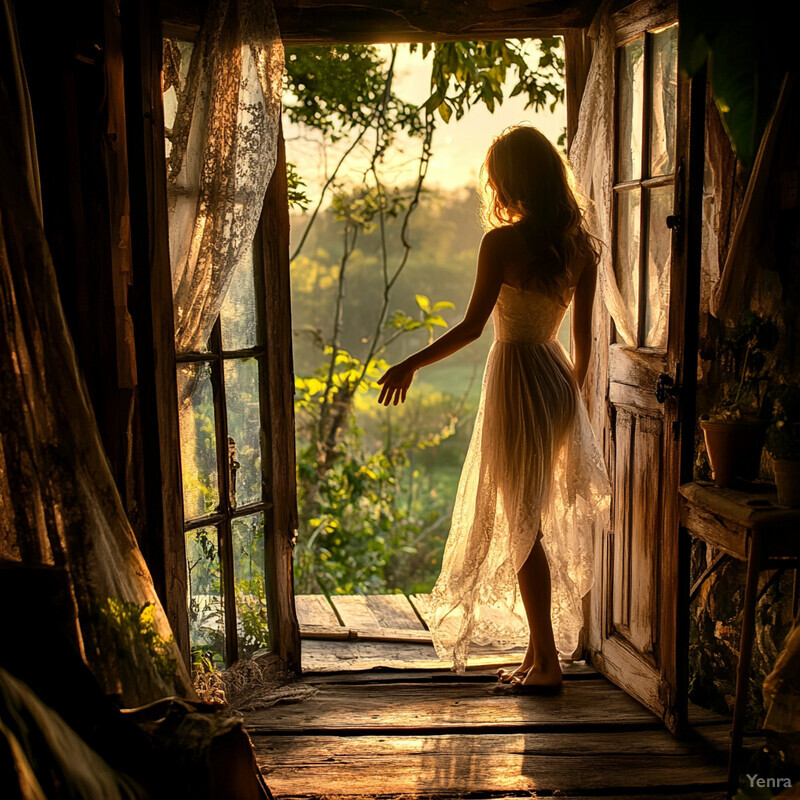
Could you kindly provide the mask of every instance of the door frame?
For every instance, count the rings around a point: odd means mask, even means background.
[[[276,320],[268,377],[269,442],[274,469],[271,478],[275,501],[267,531],[266,552],[271,553],[273,581],[269,581],[268,607],[269,622],[275,636],[276,656],[293,671],[300,672],[300,638],[294,606],[292,554],[296,532],[295,472],[290,307],[279,298],[289,296],[288,203],[284,171],[285,155],[281,136],[278,164],[269,186],[255,244],[264,263],[265,284],[276,290],[267,294],[269,319]],[[685,344],[682,370],[685,390],[679,400],[683,420],[692,418],[694,404],[699,278],[699,243],[701,217],[703,120],[698,114],[693,80],[690,140],[699,140],[699,160],[693,155],[690,161],[701,166],[696,170],[687,169],[684,178],[689,189],[686,199],[685,222],[678,238],[686,249],[687,284],[681,311],[683,318],[681,329]],[[565,41],[565,96],[567,115],[567,142],[574,136],[579,108],[591,58],[589,27],[547,28],[532,21],[528,30],[497,31],[493,39],[502,35],[531,38],[561,34]],[[150,192],[148,217],[159,243],[160,257],[150,266],[160,286],[158,299],[154,295],[151,323],[159,331],[157,347],[174,360],[170,325],[157,323],[163,316],[164,287],[170,287],[168,254],[164,259],[166,239],[166,189],[159,178],[164,168],[150,152],[146,161]],[[143,26],[132,35],[141,37],[150,57],[134,65],[146,86],[155,87],[160,72],[160,37],[163,32],[191,40],[200,26],[195,21],[159,19],[156,0],[141,3]],[[592,382],[606,387],[606,395],[584,393],[595,430],[600,435],[607,460],[610,446],[604,435],[607,412],[607,361],[598,357],[610,344],[611,323],[599,296],[595,298],[594,354],[586,385]],[[166,587],[166,607],[174,630],[188,640],[188,621],[185,617],[185,561],[182,525],[165,525],[163,550],[175,573]],[[175,442],[177,431],[177,409],[172,420],[169,399],[173,389],[161,386],[165,401],[159,403],[159,423],[172,434],[159,442],[160,459],[171,478],[163,484],[165,512],[182,520],[182,503]],[[690,480],[694,443],[694,425],[681,426],[680,480]],[[633,24],[641,13],[663,13],[663,6],[641,0],[624,6],[616,15],[621,21]],[[681,696],[685,706],[685,674],[679,668],[671,678],[679,715]],[[584,599],[588,623],[585,629],[590,638],[599,592],[592,592]],[[159,136],[160,102],[154,104],[151,94],[144,115]],[[304,31],[303,44],[327,44],[331,39],[325,32],[316,37]],[[430,41],[453,39],[457,36],[418,33],[413,38]],[[688,552],[679,555],[680,575],[688,570]],[[677,490],[668,512],[677,523]],[[166,380],[164,367],[155,377],[157,384]],[[678,304],[673,302],[670,314],[678,314]],[[700,186],[693,201],[692,185]],[[353,41],[364,41],[363,35],[351,37]],[[675,619],[677,606],[667,613]]]
[[[590,594],[589,654],[593,666],[659,716],[673,733],[682,734],[687,726],[688,676],[687,672],[689,544],[679,525],[678,485],[692,479],[695,441],[695,401],[698,342],[706,81],[704,71],[690,81],[679,76],[679,110],[676,150],[677,226],[672,235],[672,266],[680,265],[673,280],[669,314],[670,335],[665,356],[666,370],[675,381],[676,393],[666,399],[664,411],[664,436],[671,441],[662,465],[670,484],[659,487],[665,537],[661,568],[670,570],[661,587],[672,587],[668,596],[660,595],[659,624],[659,678],[649,695],[634,689],[643,682],[630,677],[652,681],[653,675],[641,673],[645,665],[632,649],[629,654],[623,644],[603,648],[610,610],[609,586],[596,583]],[[595,392],[586,394],[593,426],[602,444],[610,475],[616,459],[611,435],[612,405],[609,393],[609,362],[613,349],[614,324],[601,299],[596,297],[593,320],[595,348],[589,373]],[[646,0],[637,0],[614,14],[615,48],[639,31],[679,21],[676,3],[654,6]],[[601,546],[596,554],[596,574],[601,578],[610,567],[607,554]],[[609,172],[614,167],[615,151],[608,154]],[[616,61],[615,57],[614,82],[616,116]],[[612,145],[616,149],[616,129]]]

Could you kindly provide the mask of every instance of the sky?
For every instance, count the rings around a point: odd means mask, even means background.
[[[473,108],[458,122],[453,117],[448,125],[437,116],[433,145],[433,153],[426,179],[426,187],[437,186],[451,190],[464,187],[476,188],[480,167],[493,138],[507,127],[524,122],[534,124],[555,143],[565,126],[566,112],[564,104],[559,104],[555,112],[524,110],[525,98],[518,96],[507,99],[491,113],[482,104]],[[315,133],[310,135],[284,119],[284,129],[287,141],[287,157],[296,167],[308,186],[308,194],[314,198],[349,143],[346,139],[336,145],[324,144],[321,136]],[[407,45],[399,45],[395,66],[395,92],[409,102],[423,103],[430,94],[430,57],[424,62],[419,51],[411,55]],[[384,180],[388,183],[401,184],[416,177],[421,141],[403,137],[399,140],[384,164]],[[348,161],[347,176],[358,181],[369,162],[368,148],[356,148]],[[379,45],[378,49],[388,53],[390,45]],[[527,48],[535,53],[535,48],[531,42]]]

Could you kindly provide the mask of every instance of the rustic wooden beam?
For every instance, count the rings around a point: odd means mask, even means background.
[[[133,283],[130,294],[135,333],[143,443],[141,456],[147,500],[147,522],[151,537],[160,542],[159,566],[162,603],[184,659],[189,665],[189,631],[186,598],[187,581],[179,452],[179,431],[175,369],[172,291],[169,250],[163,110],[161,91],[161,65],[162,41],[157,0],[128,1],[121,3],[130,184]]]
[[[567,5],[549,0],[490,0],[482,2],[471,0],[460,4],[456,13],[449,3],[433,1],[416,3],[387,0],[291,0],[277,0],[276,14],[281,37],[286,45],[313,45],[343,43],[411,42],[511,38],[537,38],[563,34],[566,30],[584,28],[589,25],[598,4],[597,0],[575,0]],[[179,0],[162,0],[164,35],[190,40],[194,39],[203,19],[205,4]]]
[[[646,29],[651,31],[660,27],[674,23],[678,17],[678,5],[677,0],[637,0],[637,2],[629,3],[614,13],[613,18],[616,45],[620,45],[634,38]]]
[[[261,403],[266,422],[261,454],[267,464],[266,499],[272,504],[265,512],[265,558],[268,619],[272,648],[283,660],[288,670],[299,672],[301,667],[300,634],[294,602],[293,575],[293,550],[297,526],[297,504],[291,309],[289,242],[289,211],[284,138],[279,130],[277,162],[266,195],[255,247],[263,269],[260,279],[264,285],[266,334],[266,381],[262,381]]]
[[[589,69],[591,63],[592,45],[585,28],[568,29],[564,34],[565,50],[565,87],[567,118],[567,147],[571,144],[577,130],[579,110],[585,87]]]

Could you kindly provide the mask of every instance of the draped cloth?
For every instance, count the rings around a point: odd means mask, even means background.
[[[579,112],[577,130],[569,150],[569,158],[578,184],[589,202],[585,212],[589,230],[604,243],[598,267],[598,291],[615,324],[618,335],[628,345],[637,346],[635,322],[621,295],[612,260],[613,155],[614,151],[614,36],[611,21],[611,4],[606,0],[598,9],[589,32],[594,41],[593,53]]]
[[[772,671],[765,679],[763,685],[764,700],[767,711],[763,728],[781,733],[800,733],[800,622],[796,621],[776,662]]]
[[[769,213],[774,213],[774,199],[769,197],[770,181],[776,149],[785,112],[792,102],[793,92],[796,96],[796,78],[787,74],[784,79],[775,109],[762,137],[752,170],[749,177],[742,208],[737,218],[731,242],[718,283],[710,298],[710,312],[717,318],[734,322],[748,308],[759,270],[765,264],[771,265],[776,256],[771,250],[770,239],[775,237],[767,221]],[[713,174],[715,184],[719,185],[729,180],[729,176]]]
[[[266,0],[211,0],[196,45],[165,39],[165,90],[174,89],[176,101],[175,121],[167,120],[167,159],[171,260],[172,264],[177,353],[203,350],[218,316],[237,265],[247,257],[261,213],[265,194],[276,163],[279,132],[284,55],[272,4]]]
[[[54,268],[43,230],[29,100],[10,2],[2,0],[0,19],[0,118],[4,121],[0,141],[0,325],[0,560],[21,562],[26,565],[54,564],[65,569],[69,579],[72,609],[83,657],[106,693],[119,693],[125,705],[138,705],[166,695],[195,695],[150,575],[124,511],[103,447],[60,301]]]

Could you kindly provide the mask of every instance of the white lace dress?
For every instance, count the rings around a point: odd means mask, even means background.
[[[531,552],[539,531],[550,568],[552,589],[551,614],[558,653],[568,657],[575,651],[583,622],[582,601],[593,582],[593,531],[606,523],[610,502],[610,484],[603,458],[576,384],[569,355],[556,337],[574,289],[569,290],[566,302],[535,289],[520,290],[504,283],[492,314],[495,336],[486,364],[478,413],[460,481],[441,571],[430,597],[428,621],[438,656],[454,661],[454,671],[464,671],[471,644],[507,649],[528,646],[528,628],[515,574]]]

